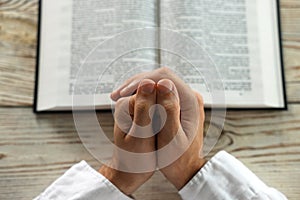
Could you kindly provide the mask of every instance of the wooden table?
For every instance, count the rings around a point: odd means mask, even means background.
[[[37,0],[0,0],[0,199],[31,199],[37,195],[72,165],[84,159],[94,167],[99,167],[99,163],[92,158],[82,145],[75,131],[72,114],[57,114],[35,115],[32,111],[36,49],[37,10],[38,6]],[[300,64],[300,0],[281,0],[282,24],[285,71],[289,111],[250,111],[228,112],[224,129],[220,140],[212,153],[224,149],[236,156],[258,175],[262,180],[286,194],[290,200],[300,200]],[[154,177],[135,193],[136,199],[180,199],[173,187],[157,172]],[[108,112],[102,120],[106,129],[112,131],[113,120]]]

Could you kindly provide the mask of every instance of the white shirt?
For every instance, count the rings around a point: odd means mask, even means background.
[[[281,193],[275,189],[271,188],[266,185],[254,174],[238,160],[223,150],[215,155],[212,159],[205,164],[199,171],[179,192],[180,196],[185,200],[200,200],[198,199],[207,200],[286,200],[287,198]],[[131,198],[125,195],[108,180],[103,176],[88,165],[85,161],[82,161],[75,165],[53,183],[41,194],[34,200],[83,200],[105,200],[109,199],[126,200],[130,200]]]

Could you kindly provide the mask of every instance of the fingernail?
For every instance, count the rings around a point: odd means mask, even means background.
[[[164,81],[159,81],[158,84],[160,86],[158,91],[159,91],[160,94],[164,95],[169,93],[172,92],[173,88],[173,84],[169,81],[168,81],[162,80]]]
[[[155,85],[154,83],[147,81],[143,81],[140,83],[141,91],[145,94],[150,94],[154,91]]]

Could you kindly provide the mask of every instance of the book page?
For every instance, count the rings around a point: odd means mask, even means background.
[[[286,106],[285,103],[283,75],[282,56],[280,52],[280,37],[278,24],[280,23],[279,13],[277,12],[279,1],[275,0],[266,0],[262,1],[257,1],[257,6],[259,23],[259,38],[264,38],[260,40],[261,64],[263,73],[262,73],[264,84],[264,97],[266,105],[273,107],[278,107],[283,108]]]
[[[141,66],[151,66],[151,63],[157,63],[157,51],[149,49],[127,52],[119,52],[117,46],[128,46],[132,44],[126,40],[120,41],[111,40],[114,36],[133,29],[157,26],[157,7],[156,0],[147,0],[143,1],[133,0],[125,0],[121,1],[117,0],[106,1],[96,0],[66,0],[62,1],[58,0],[43,1],[42,8],[42,31],[40,72],[41,80],[47,77],[48,84],[41,82],[43,87],[48,91],[50,86],[52,93],[50,98],[46,93],[38,100],[49,103],[52,97],[50,108],[54,106],[58,109],[72,106],[72,94],[87,96],[97,94],[95,103],[100,105],[106,105],[110,104],[109,94],[116,85],[139,71],[133,69]],[[149,43],[153,43],[157,40],[155,35],[149,35],[145,40]],[[111,39],[110,45],[101,46],[101,44]],[[82,100],[83,106],[94,103]],[[43,91],[43,88],[39,88],[39,92]],[[93,53],[92,57],[86,58]],[[112,54],[116,56],[113,59]]]
[[[260,17],[267,18],[260,13],[260,10],[256,0],[203,0],[175,1],[168,0],[160,2],[160,27],[175,30],[182,34],[195,40],[212,59],[222,79],[226,97],[226,102],[227,106],[240,107],[265,107],[265,96],[264,77],[262,63],[266,56],[261,54],[261,49],[262,43],[265,38],[261,38],[261,32],[267,30],[261,30]],[[200,78],[192,69],[191,64],[180,58],[170,54],[162,52],[161,57],[162,64],[167,65],[182,74],[184,79],[195,89],[201,92],[207,105],[212,104],[210,95],[207,86],[207,80],[213,78],[207,76]],[[275,59],[277,54],[272,52],[267,55],[269,59]],[[264,66],[269,67],[275,71],[280,69],[280,65]],[[276,23],[270,16],[263,21],[269,20],[269,24]],[[272,38],[273,30],[263,36]],[[263,7],[267,10],[275,9],[268,5],[269,7]],[[275,93],[271,98],[278,99]],[[205,64],[202,64],[202,70],[205,70]],[[267,49],[270,45],[263,44]],[[161,35],[161,41],[166,40]],[[194,52],[190,48],[188,52]],[[275,81],[279,77],[274,77]],[[274,43],[279,41],[271,41]],[[182,47],[187,49],[190,47]]]

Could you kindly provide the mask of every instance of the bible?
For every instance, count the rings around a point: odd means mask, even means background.
[[[169,35],[160,31],[144,33],[143,38],[147,43],[159,48],[139,49],[129,52],[110,61],[106,60],[118,52],[120,47],[133,45],[131,40],[125,38],[119,39],[122,34],[135,30],[159,27],[162,30],[168,30],[189,38],[200,46],[203,53],[207,54],[220,76],[223,90],[226,100],[224,106],[234,109],[287,109],[286,101],[281,41],[279,4],[279,0],[187,0],[183,1],[175,0],[114,0],[110,1],[96,0],[53,0],[49,1],[40,0],[35,97],[34,112],[57,111],[71,111],[74,104],[74,95],[84,97],[93,96],[92,100],[81,101],[77,108],[82,109],[89,109],[92,105],[96,109],[109,109],[114,104],[110,98],[110,93],[130,76],[140,72],[153,70],[161,66],[167,66],[177,72],[186,83],[203,95],[206,107],[214,106],[215,102],[209,98],[209,91],[205,85],[205,78],[194,72],[188,62],[179,56],[163,50],[165,46],[175,45],[176,40],[171,40]],[[201,53],[194,55],[201,60],[203,68],[211,67]],[[186,51],[190,54],[197,52],[188,46],[180,45],[182,52]]]

